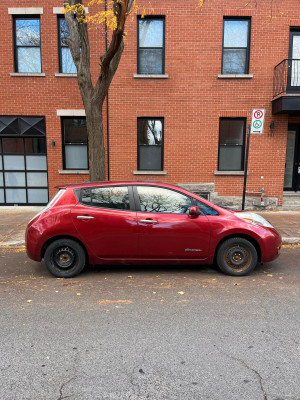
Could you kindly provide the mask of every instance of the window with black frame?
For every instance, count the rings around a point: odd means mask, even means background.
[[[46,130],[45,117],[37,116],[0,116],[0,202],[8,205],[15,204],[46,204],[48,201],[48,182],[47,165],[46,142]]]
[[[81,117],[75,118],[71,117],[62,118],[63,142],[63,163],[64,169],[69,169],[88,170],[88,137],[86,125],[86,121],[85,117]]]
[[[138,17],[138,62],[137,64],[138,74],[151,74],[155,75],[160,74],[164,74],[164,63],[165,41],[164,27],[165,23],[164,17],[143,17],[145,18]]]
[[[244,171],[244,150],[245,140],[246,118],[220,118],[219,137],[219,158],[218,167],[219,171]]]
[[[77,73],[77,70],[72,57],[71,52],[66,42],[66,41],[69,37],[69,31],[65,21],[65,18],[62,16],[58,16],[58,37],[59,59],[59,72],[62,73]]]
[[[249,74],[249,62],[250,40],[250,19],[248,18],[241,19],[235,18],[224,18],[223,25],[223,42],[222,65],[222,74]]]
[[[40,29],[40,17],[14,17],[14,44],[15,66],[15,71],[22,73],[41,73],[41,52]]]
[[[163,118],[138,118],[138,170],[151,171],[163,171]]]

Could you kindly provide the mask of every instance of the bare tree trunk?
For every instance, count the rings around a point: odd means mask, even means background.
[[[102,110],[105,98],[112,80],[118,67],[124,47],[123,36],[127,14],[130,10],[134,0],[113,0],[113,6],[114,14],[117,19],[117,27],[113,32],[109,47],[104,55],[100,57],[101,65],[100,73],[95,87],[93,87],[90,68],[90,49],[87,25],[86,23],[79,23],[74,18],[74,11],[65,13],[65,18],[70,36],[66,41],[70,49],[77,71],[78,84],[85,109],[88,135],[90,180],[94,180],[106,181],[105,153]],[[82,0],[65,0],[64,7],[70,6],[74,7],[82,5]],[[75,10],[76,17],[78,12]],[[78,14],[82,13],[79,9]]]
[[[103,126],[102,107],[97,101],[94,105],[92,101],[89,106],[85,106],[86,116],[86,120],[88,135],[89,157],[89,161],[90,181],[106,181],[105,151]]]

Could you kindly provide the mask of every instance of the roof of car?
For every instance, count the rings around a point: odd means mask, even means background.
[[[98,181],[94,182],[86,181],[85,182],[70,184],[60,185],[56,186],[56,188],[61,189],[72,188],[70,189],[89,187],[95,186],[120,185],[150,185],[150,186],[154,184],[160,186],[171,187],[175,188],[174,187],[178,188],[178,186],[172,184],[154,181]]]

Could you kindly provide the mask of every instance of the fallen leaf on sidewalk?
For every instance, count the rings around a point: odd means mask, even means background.
[[[176,293],[183,295],[185,293],[182,291],[180,291]]]
[[[80,297],[81,293],[76,293],[78,297],[79,295]]]
[[[32,300],[27,300],[27,304],[28,303],[32,302]]]
[[[134,277],[132,276],[128,276],[129,279],[130,277],[130,279]]]
[[[274,275],[270,274],[267,274],[268,277],[272,277]]]

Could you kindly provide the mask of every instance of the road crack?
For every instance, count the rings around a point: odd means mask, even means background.
[[[59,397],[57,400],[61,400],[72,397],[74,395],[72,394],[73,395],[68,395],[64,396],[63,394],[63,390],[64,386],[65,386],[73,380],[76,379],[76,376],[75,376],[71,378],[67,381],[63,383],[62,384],[59,389],[60,396]]]
[[[264,390],[263,383],[263,379],[259,372],[253,368],[252,368],[248,365],[246,363],[243,359],[238,358],[227,353],[220,349],[219,347],[215,346],[219,351],[220,353],[224,355],[228,358],[235,361],[239,362],[247,369],[255,374],[258,379],[261,391],[263,396],[263,400],[268,400],[266,391]]]

